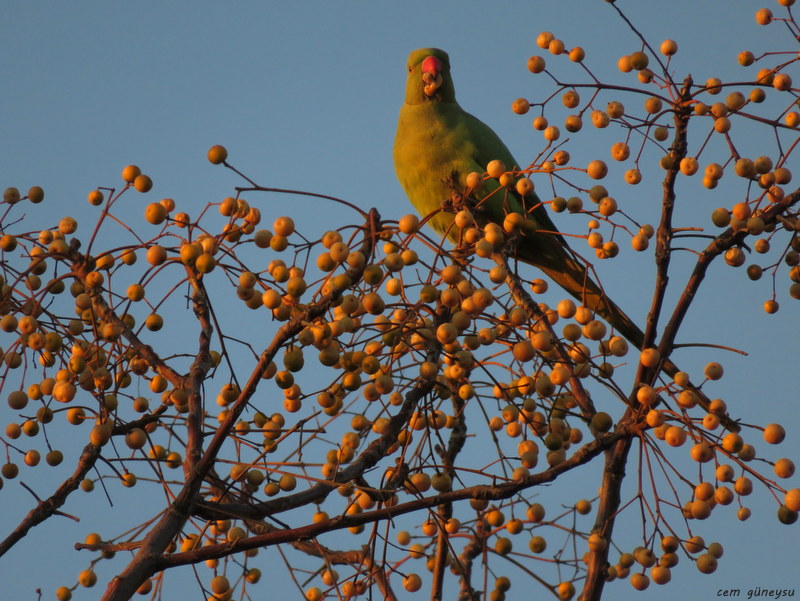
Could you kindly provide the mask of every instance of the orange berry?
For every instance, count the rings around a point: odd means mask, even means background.
[[[208,150],[207,155],[209,162],[216,165],[221,164],[227,159],[228,155],[227,149],[221,145],[214,145]]]
[[[142,193],[145,193],[151,190],[153,185],[152,179],[148,175],[140,174],[134,179],[133,184],[136,190]]]
[[[134,165],[127,165],[122,171],[122,179],[127,182],[132,184],[139,175],[141,175],[141,170],[138,166]]]

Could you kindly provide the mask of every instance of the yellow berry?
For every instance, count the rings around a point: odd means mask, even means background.
[[[274,223],[273,228],[274,233],[278,236],[287,237],[291,235],[295,230],[295,225],[293,220],[291,217],[283,216],[277,218]]]
[[[166,218],[166,210],[162,204],[158,203],[151,203],[147,205],[145,212],[145,218],[150,224],[157,225],[163,223]]]
[[[141,175],[141,170],[138,166],[134,165],[128,165],[123,169],[122,174],[122,179],[128,183],[132,184],[139,175]]]
[[[515,114],[522,115],[526,114],[530,108],[530,103],[527,99],[523,98],[517,98],[512,104],[512,110]]]
[[[591,179],[602,179],[606,176],[608,172],[608,168],[605,162],[600,160],[593,160],[588,164],[587,169],[587,173]]]
[[[539,73],[544,71],[546,64],[544,58],[540,56],[531,56],[528,60],[527,65],[528,69],[533,73]]]
[[[497,179],[506,171],[506,167],[501,160],[492,160],[487,164],[486,171],[489,177]]]
[[[670,39],[666,39],[661,43],[660,48],[661,53],[667,56],[671,56],[675,54],[678,49],[678,45],[674,40]]]
[[[221,164],[227,159],[228,155],[227,149],[221,145],[214,145],[208,150],[207,155],[209,162],[216,165]]]
[[[767,25],[772,22],[773,16],[772,11],[766,8],[762,8],[757,11],[755,15],[755,19],[758,25]]]
[[[765,441],[770,444],[779,444],[785,439],[785,429],[779,424],[773,424],[766,425],[763,435]]]
[[[152,179],[148,175],[140,174],[134,179],[133,184],[135,189],[141,193],[145,193],[151,190],[153,185]]]
[[[39,186],[34,186],[29,189],[28,194],[28,198],[31,203],[37,204],[43,201],[44,197],[44,193],[43,189]]]

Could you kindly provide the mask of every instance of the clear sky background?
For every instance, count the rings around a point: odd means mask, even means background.
[[[635,38],[605,2],[595,0],[535,1],[520,2],[140,2],[4,2],[0,34],[0,187],[42,185],[48,195],[44,204],[25,211],[44,228],[68,213],[89,226],[98,212],[85,201],[87,192],[97,186],[119,186],[121,167],[134,162],[153,178],[156,188],[146,197],[129,195],[121,214],[140,224],[144,203],[171,196],[190,213],[231,193],[239,178],[206,162],[206,150],[213,144],[226,144],[231,162],[261,185],[309,190],[343,197],[363,207],[376,206],[384,216],[398,218],[412,209],[394,177],[391,155],[397,112],[402,102],[407,52],[420,46],[438,46],[449,51],[460,104],[491,125],[522,163],[531,159],[542,146],[541,136],[530,127],[530,118],[513,115],[510,102],[521,95],[537,101],[543,81],[525,69],[539,31],[551,30],[568,44],[584,46],[589,66],[615,82],[623,77],[615,69],[617,58],[640,48]],[[751,285],[742,272],[716,265],[686,325],[693,337],[747,349],[749,359],[719,352],[699,356],[697,366],[709,360],[723,361],[729,375],[715,389],[746,422],[783,422],[793,439],[768,456],[797,458],[796,330],[800,308],[780,289],[781,312],[770,318],[760,308],[771,292],[767,281]],[[797,528],[776,524],[774,502],[759,492],[750,522],[735,522],[732,511],[717,511],[703,528],[727,547],[717,573],[702,577],[686,562],[673,571],[673,584],[637,594],[626,581],[613,583],[605,589],[608,599],[672,600],[682,589],[690,599],[710,599],[727,588],[800,588],[797,572]],[[776,38],[790,51],[792,40],[780,26],[757,28],[752,15],[761,4],[742,0],[677,0],[670,2],[620,0],[619,5],[653,44],[671,36],[681,48],[673,64],[677,78],[689,72],[700,82],[711,76],[745,79],[735,55],[743,49],[759,50]],[[89,558],[70,551],[72,544],[97,527],[77,502],[104,504],[103,495],[79,496],[65,509],[85,519],[79,526],[58,517],[37,528],[19,548],[0,560],[5,599],[33,600],[38,586],[50,600],[56,586],[72,581]],[[268,224],[278,215],[291,214],[309,233],[342,224],[349,218],[331,205],[307,198],[263,195],[257,202]],[[605,287],[641,321],[650,284],[632,276],[649,258],[598,264]],[[15,482],[7,482],[0,494],[6,532],[31,506],[31,497]],[[699,196],[681,207],[680,218],[708,223],[707,214],[723,200],[709,200]],[[587,136],[586,152],[607,160],[612,137]],[[625,191],[639,202],[657,202],[658,186]],[[200,598],[190,571],[182,572],[192,594],[173,598]],[[95,599],[101,590],[79,591],[75,599]],[[265,599],[276,589],[274,579],[261,589]],[[51,492],[44,479],[35,490],[44,497]],[[519,588],[510,590],[509,599],[528,598]],[[564,74],[578,73],[563,59]],[[767,143],[752,156],[773,150]]]

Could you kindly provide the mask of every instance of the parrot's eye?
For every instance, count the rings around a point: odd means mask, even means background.
[[[411,65],[410,67],[409,65],[408,70],[409,73],[413,71],[413,67]]]

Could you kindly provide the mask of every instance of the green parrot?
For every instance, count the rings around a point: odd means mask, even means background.
[[[520,168],[509,150],[492,129],[475,117],[463,110],[456,100],[448,54],[440,49],[426,48],[413,51],[409,56],[405,101],[401,109],[394,147],[394,162],[398,179],[412,203],[423,217],[433,213],[452,197],[454,187],[462,191],[466,189],[466,176],[473,172],[484,173],[489,162],[498,159],[509,169]],[[515,258],[537,267],[585,306],[603,317],[622,335],[638,348],[642,347],[644,334],[619,307],[611,301],[588,275],[584,265],[569,248],[535,193],[522,199],[515,189],[501,187],[497,179],[488,178],[475,193],[476,198],[486,199],[473,209],[477,223],[493,222],[502,225],[507,214],[513,212],[525,215],[527,234],[515,248]],[[438,211],[427,222],[438,232],[457,242],[461,231],[454,224],[454,212]]]
[[[414,50],[409,56],[405,101],[400,112],[393,153],[397,176],[412,204],[435,230],[455,242],[459,242],[460,230],[454,223],[454,212],[440,209],[467,190],[466,178],[471,172],[485,173],[489,161],[500,160],[509,169],[520,168],[509,150],[491,128],[461,108],[457,102],[447,53],[434,47]],[[513,250],[516,259],[537,267],[585,306],[605,319],[620,334],[640,350],[644,344],[644,333],[602,290],[589,276],[583,263],[569,247],[535,194],[523,197],[510,187],[502,187],[497,179],[488,178],[475,190],[468,192],[478,205],[471,207],[477,223],[484,226],[491,221],[501,226],[509,212],[525,215],[523,227],[525,234]],[[702,391],[690,385],[700,405],[708,411],[711,403]],[[660,367],[668,375],[673,376],[680,370],[669,360],[665,360]],[[728,430],[739,431],[739,425],[724,414],[720,419]]]

